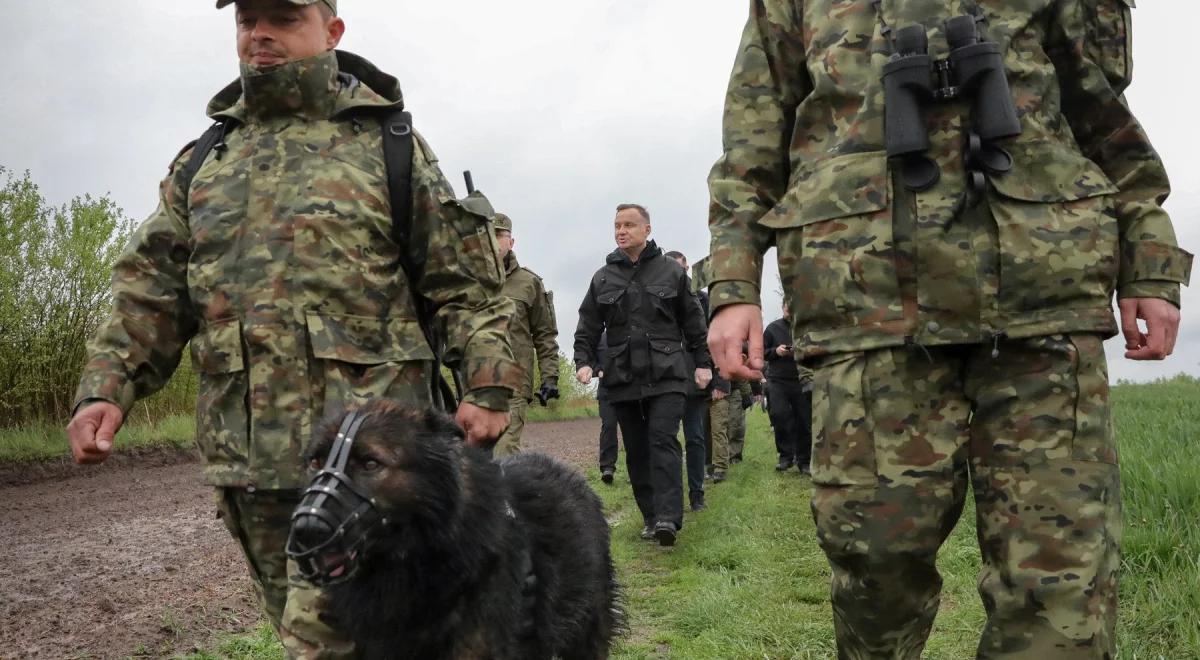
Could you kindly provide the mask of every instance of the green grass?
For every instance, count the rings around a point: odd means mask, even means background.
[[[745,463],[735,466],[728,481],[708,488],[708,510],[687,515],[678,546],[667,550],[638,538],[641,520],[622,472],[614,486],[604,486],[593,469],[588,478],[602,498],[612,525],[612,550],[625,591],[631,631],[615,648],[613,658],[832,658],[835,654],[828,590],[829,569],[817,546],[809,510],[809,483],[795,472],[774,473],[773,447],[764,414],[750,415]],[[1200,540],[1200,443],[1200,380],[1179,378],[1154,384],[1117,386],[1113,396],[1117,431],[1122,451],[1126,521],[1124,572],[1119,623],[1120,658],[1200,658]],[[940,611],[924,657],[951,659],[973,657],[984,616],[976,589],[979,560],[975,539],[973,507],[969,500],[962,519],[938,557],[945,583]],[[247,635],[222,637],[213,644],[214,651],[189,657],[278,658],[280,651],[269,629],[261,628]]]
[[[16,463],[57,459],[69,456],[69,448],[64,425],[37,423],[22,428],[0,429],[0,463]],[[135,423],[126,426],[117,434],[114,451],[118,453],[158,448],[170,448],[189,449],[194,445],[195,431],[194,418],[186,415],[171,415],[155,424],[147,424],[134,417]],[[553,400],[550,406],[543,407],[536,403],[529,408],[528,422],[560,421],[598,416],[598,405],[594,399]]]
[[[0,462],[25,462],[64,458],[70,453],[64,425],[54,425],[47,423],[39,423],[21,428],[0,430]],[[175,415],[168,417],[153,425],[135,424],[124,427],[117,435],[114,446],[114,452],[125,452],[155,448],[174,448],[187,449],[193,446],[195,434],[194,419],[188,416]]]

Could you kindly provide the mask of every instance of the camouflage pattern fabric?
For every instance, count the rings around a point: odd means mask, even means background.
[[[731,455],[730,446],[731,406],[734,396],[727,396],[721,399],[709,401],[708,410],[709,422],[707,426],[708,434],[708,445],[707,449],[708,461],[714,470],[728,471]]]
[[[742,406],[743,398],[751,396],[751,387],[749,381],[735,381],[728,399],[732,400],[728,407],[728,449],[730,457],[741,457],[744,450],[746,435],[746,409]]]
[[[868,2],[754,0],[729,84],[724,121],[724,152],[710,174],[711,304],[714,310],[733,303],[758,304],[763,252],[775,245],[798,353],[808,356],[916,343],[929,346],[1082,331],[1114,334],[1111,297],[1156,297],[1179,303],[1179,284],[1188,282],[1192,257],[1177,246],[1170,220],[1161,205],[1170,189],[1162,163],[1122,97],[1129,80],[1130,0],[975,2],[987,19],[981,29],[1001,47],[1022,129],[1020,137],[1000,142],[1015,159],[1011,173],[990,177],[986,203],[964,217],[964,155],[971,99],[929,105],[925,115],[933,147],[926,153],[940,165],[942,177],[931,189],[914,194],[895,182],[885,151],[883,86],[879,75],[890,51],[881,26],[927,25],[930,55],[938,59],[948,52],[943,23],[971,4],[889,0],[878,5]]]
[[[521,449],[521,436],[526,421],[530,400],[523,396],[514,396],[510,401],[509,411],[510,415],[510,423],[493,447],[493,456],[497,459],[519,453]]]
[[[288,535],[291,514],[301,499],[295,491],[265,491],[251,492],[238,488],[217,488],[216,493],[218,514],[243,550],[259,600],[290,658],[301,660],[354,658],[352,643],[322,621],[319,615],[325,608],[324,596],[318,588],[300,578],[296,564],[288,559],[284,550]]]
[[[558,379],[559,348],[556,340],[558,332],[551,293],[546,290],[543,281],[536,273],[520,266],[515,253],[510,252],[505,259],[506,278],[502,291],[504,296],[513,302],[514,310],[508,322],[508,336],[510,345],[522,378],[517,393],[531,402],[533,396],[535,367],[543,379]]]
[[[199,381],[197,435],[207,479],[215,485],[294,490],[308,481],[298,458],[315,422],[327,413],[380,396],[427,406],[433,355],[417,320],[413,291],[419,291],[437,306],[436,325],[447,339],[446,362],[465,375],[466,401],[502,411],[522,378],[506,341],[512,303],[499,295],[504,278],[488,219],[457,202],[428,145],[418,137],[414,154],[412,244],[394,243],[378,113],[402,105],[398,83],[351,53],[329,53],[259,71],[244,67],[242,78],[218,94],[209,107],[210,116],[234,120],[232,129],[199,169],[189,190],[181,189],[179,173],[192,152],[186,148],[163,183],[159,208],[142,224],[114,269],[112,313],[96,332],[76,398],[109,400],[127,412],[135,400],[150,395],[168,380],[189,340]],[[418,282],[410,282],[397,265],[401,249],[424,267]]]
[[[935,565],[936,553],[961,514],[969,482],[973,490],[983,565],[979,583],[988,618],[978,650],[983,658],[1115,658],[1114,630],[1122,521],[1116,446],[1110,419],[1108,374],[1100,335],[1076,334],[1001,341],[995,359],[990,345],[875,350],[827,356],[817,361],[814,392],[813,510],[820,544],[833,567],[832,598],[839,653],[844,658],[919,658],[938,607],[941,580]]]

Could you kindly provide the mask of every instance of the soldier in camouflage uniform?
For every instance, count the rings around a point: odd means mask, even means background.
[[[933,3],[925,1],[754,0],[728,88],[722,154],[709,177],[713,321],[708,342],[724,373],[756,377],[762,366],[760,287],[763,253],[775,245],[796,349],[814,369],[813,511],[821,544],[833,568],[832,599],[838,647],[842,658],[918,658],[938,608],[940,583],[935,554],[960,517],[969,483],[973,488],[984,565],[979,584],[988,619],[978,648],[980,657],[1112,657],[1122,516],[1103,340],[1122,330],[1130,359],[1162,359],[1173,351],[1179,320],[1179,285],[1188,281],[1192,256],[1178,247],[1162,202],[1170,189],[1162,164],[1122,96],[1130,80],[1130,0],[1046,0]],[[883,67],[891,51],[884,26],[924,26],[933,58],[947,55],[945,20],[971,10],[979,11],[983,36],[997,43],[1021,132],[999,143],[1013,156],[1009,173],[977,176],[963,164],[973,117],[970,97],[922,106],[939,179],[920,192],[908,188],[885,151]],[[976,204],[965,198],[971,178],[981,186]],[[744,364],[739,349],[748,338],[754,344]],[[1114,293],[1120,309],[1120,327],[1111,311]]]
[[[503,274],[487,216],[472,213],[457,202],[428,145],[418,137],[412,159],[412,223],[410,244],[395,243],[378,113],[403,106],[397,81],[356,56],[333,50],[345,29],[332,0],[251,0],[236,3],[241,77],[218,94],[208,106],[209,117],[226,120],[228,130],[186,187],[182,174],[192,149],[177,156],[160,188],[160,207],[142,224],[114,268],[112,312],[93,338],[68,431],[76,461],[96,464],[108,458],[113,437],[134,402],[155,392],[170,378],[188,341],[199,380],[197,438],[207,479],[216,487],[220,513],[245,553],[266,612],[292,657],[348,657],[351,645],[327,625],[321,592],[301,580],[284,554],[290,515],[308,478],[299,456],[320,417],[378,396],[429,407],[434,355],[416,318],[415,295],[423,295],[436,307],[435,324],[446,340],[445,361],[465,374],[467,392],[456,416],[474,445],[495,439],[507,424],[507,404],[521,377],[505,337],[512,304],[500,296]],[[398,265],[403,250],[423,266],[412,282]]]
[[[509,404],[511,422],[493,450],[496,458],[520,452],[520,441],[528,406],[533,401],[534,366],[542,378],[537,396],[542,405],[559,396],[557,381],[558,361],[557,329],[552,293],[545,289],[542,279],[536,274],[518,263],[516,255],[512,251],[515,241],[512,235],[512,220],[504,214],[496,214],[493,218],[494,228],[506,276],[502,294],[513,302],[515,309],[508,322],[509,342],[518,365],[522,372],[522,380]]]

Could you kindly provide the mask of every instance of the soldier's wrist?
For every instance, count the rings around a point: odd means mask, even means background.
[[[463,396],[463,402],[497,412],[509,412],[513,390],[503,387],[484,387],[471,390]]]

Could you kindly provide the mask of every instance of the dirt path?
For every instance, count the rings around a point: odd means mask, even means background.
[[[196,462],[163,466],[127,466],[60,480],[0,489],[0,591],[0,658],[85,658],[162,657],[188,652],[220,631],[240,631],[254,626],[260,619],[242,557],[220,521],[215,518],[212,489],[203,483]],[[544,451],[582,468],[593,467],[599,423],[594,419],[527,425],[523,445],[527,451]]]

